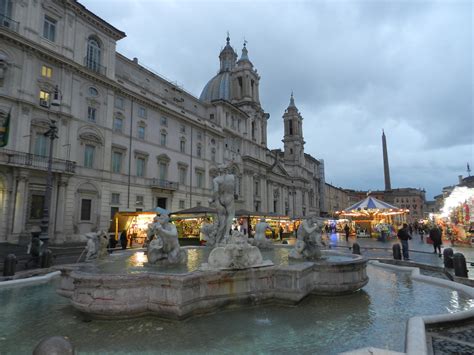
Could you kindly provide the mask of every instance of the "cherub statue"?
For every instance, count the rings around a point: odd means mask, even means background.
[[[157,219],[157,221],[153,226],[155,237],[150,243],[147,250],[148,260],[151,263],[163,262],[172,264],[181,263],[186,261],[186,251],[181,249],[178,240],[178,235],[176,227],[169,221],[169,216],[165,214],[161,214]]]

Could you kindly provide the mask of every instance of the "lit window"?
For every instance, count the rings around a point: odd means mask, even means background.
[[[112,169],[113,173],[121,173],[122,159],[123,154],[120,152],[113,152],[112,161]]]
[[[50,93],[45,91],[42,91],[41,89],[39,97],[40,101],[40,105],[45,107],[49,107]]]
[[[120,204],[120,193],[112,193],[111,196],[111,204]]]
[[[53,42],[55,41],[56,26],[57,22],[57,21],[47,16],[44,17],[43,33],[43,37]]]
[[[143,177],[145,173],[145,159],[143,158],[137,158],[136,162],[137,174],[138,177]]]
[[[117,117],[114,117],[114,125],[113,127],[115,132],[122,132],[123,128],[123,119],[119,117],[115,116]]]
[[[41,70],[41,74],[43,77],[50,78],[52,77],[52,68],[49,67],[45,65],[43,65]]]
[[[93,168],[94,157],[95,151],[95,146],[91,145],[87,145],[85,146],[84,157],[84,167],[89,168]]]
[[[88,121],[95,122],[96,120],[96,108],[92,107],[89,106],[88,109]]]
[[[146,109],[143,107],[139,107],[138,114],[138,116],[142,118],[146,118]]]
[[[138,138],[141,139],[145,139],[145,126],[138,126]]]

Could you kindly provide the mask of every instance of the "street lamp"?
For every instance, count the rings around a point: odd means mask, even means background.
[[[40,226],[41,232],[39,237],[43,243],[43,251],[47,249],[49,238],[49,214],[51,206],[52,184],[53,175],[52,172],[53,152],[54,140],[58,138],[58,129],[56,125],[56,121],[50,119],[49,127],[48,131],[43,134],[50,139],[49,150],[47,173],[46,189],[45,194],[44,204],[43,211],[43,215]],[[59,88],[56,85],[51,104],[53,106],[60,106],[60,99],[61,97]]]

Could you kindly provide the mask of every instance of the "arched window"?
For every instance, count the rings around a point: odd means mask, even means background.
[[[100,72],[101,64],[100,66],[101,60],[101,50],[99,42],[95,39],[93,38],[89,38],[87,45],[87,47],[86,66],[90,69],[97,72]]]

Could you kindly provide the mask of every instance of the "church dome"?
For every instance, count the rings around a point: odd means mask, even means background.
[[[231,80],[229,71],[225,71],[219,73],[215,76],[207,83],[202,92],[200,96],[200,100],[206,101],[211,102],[209,101],[217,100],[221,99],[230,101],[230,94]]]
[[[229,36],[226,37],[226,45],[219,54],[220,64],[220,72],[208,82],[204,88],[200,96],[200,100],[207,101],[208,102],[221,99],[230,101],[231,95],[231,72],[235,65],[237,59],[237,55],[231,45]]]

